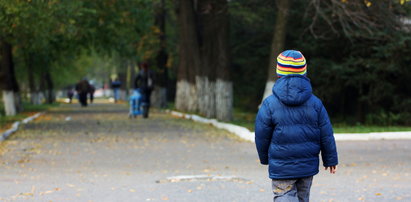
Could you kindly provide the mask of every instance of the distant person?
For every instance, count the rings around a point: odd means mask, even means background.
[[[120,98],[120,92],[121,82],[117,77],[115,80],[111,82],[111,88],[113,89],[113,93],[115,102],[116,104]]]
[[[77,91],[79,101],[82,107],[87,107],[87,96],[89,92],[90,86],[89,82],[85,78],[81,80],[76,84],[75,90]]]
[[[140,64],[140,68],[141,68],[136,77],[134,83],[135,89],[138,89],[141,94],[142,98],[141,100],[143,109],[143,116],[144,118],[148,118],[150,105],[150,99],[152,91],[154,87],[154,72],[151,70],[146,62],[144,62]]]
[[[93,103],[94,97],[95,89],[94,85],[91,85],[90,83],[89,90],[89,95],[90,103]]]
[[[307,71],[306,61],[301,52],[293,50],[286,50],[277,57],[277,64],[276,71],[279,78],[275,83],[273,87],[273,94],[264,100],[261,107],[258,112],[255,124],[255,142],[261,164],[265,165],[269,165],[269,176],[272,180],[272,185],[274,196],[274,201],[291,201],[308,202],[313,178],[319,171],[319,153],[321,152],[324,167],[334,174],[337,169],[338,159],[336,146],[332,127],[327,112],[319,98],[312,94],[312,88],[309,80],[306,75]]]
[[[67,90],[67,96],[69,100],[69,103],[72,103],[72,100],[74,96],[74,89],[71,87],[70,86]]]

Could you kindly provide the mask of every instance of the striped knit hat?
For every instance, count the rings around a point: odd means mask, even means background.
[[[300,51],[291,50],[287,50],[283,52],[277,57],[277,63],[276,72],[278,76],[279,77],[280,77],[293,74],[302,75],[306,75],[307,71],[307,66],[306,61],[304,57]]]

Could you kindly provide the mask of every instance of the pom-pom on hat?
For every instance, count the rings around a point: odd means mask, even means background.
[[[279,77],[296,74],[299,75],[306,75],[307,71],[307,66],[306,61],[304,57],[300,51],[292,50],[287,50],[283,52],[277,57],[277,61],[276,72],[278,76]]]

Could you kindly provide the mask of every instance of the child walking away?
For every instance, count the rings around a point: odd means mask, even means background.
[[[258,112],[255,125],[255,138],[256,146],[261,164],[265,165],[269,165],[269,176],[272,180],[272,184],[275,202],[288,201],[305,202],[309,201],[310,190],[313,178],[319,171],[319,155],[321,151],[323,165],[327,171],[328,168],[333,175],[336,171],[338,162],[337,151],[332,127],[327,113],[320,99],[313,95],[310,80],[306,77],[307,69],[306,61],[301,52],[293,50],[286,50],[277,57],[277,66],[276,71],[279,78],[273,86],[273,94],[264,100],[261,107]]]

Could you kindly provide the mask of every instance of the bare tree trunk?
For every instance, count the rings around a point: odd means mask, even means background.
[[[202,65],[196,77],[196,84],[198,97],[199,113],[209,118],[215,118],[216,114],[215,97],[215,87],[216,73],[215,58],[213,58],[213,51],[215,51],[214,47],[213,36],[216,33],[213,33],[214,13],[213,2],[209,0],[200,0],[198,6],[197,15],[199,20],[197,26],[199,29],[199,33],[198,37],[201,42],[200,52],[201,54]]]
[[[160,45],[160,49],[156,56],[156,60],[158,69],[156,79],[156,83],[155,81],[156,87],[152,95],[153,97],[152,102],[153,100],[153,106],[161,108],[165,108],[167,105],[167,98],[168,76],[168,71],[167,66],[168,54],[166,50],[166,36],[165,23],[166,19],[165,0],[161,0],[159,3],[155,23],[158,27],[160,31],[159,37]]]
[[[12,54],[12,46],[8,43],[2,39],[0,39],[0,88],[3,92],[3,100],[5,108],[6,116],[10,116],[14,115],[21,110],[22,110],[21,105],[21,101],[19,97],[19,88],[15,76],[13,59]]]
[[[266,85],[263,96],[263,101],[267,97],[272,94],[272,88],[277,78],[275,70],[277,61],[276,60],[277,56],[281,53],[284,48],[286,32],[287,23],[288,19],[288,12],[290,5],[289,0],[278,0],[277,7],[276,23],[274,29],[273,33],[274,33],[271,47],[271,51],[269,59],[268,71],[268,75]]]
[[[233,86],[232,81],[225,79],[217,79],[216,86],[216,110],[217,114],[216,115],[217,119],[225,121],[229,121],[232,120],[233,98]]]
[[[43,78],[47,87],[46,88],[46,101],[48,104],[52,104],[53,103],[55,99],[54,88],[54,84],[52,80],[51,75],[49,71],[46,71],[43,76],[44,76]]]
[[[46,103],[47,101],[47,86],[46,82],[44,78],[44,74],[46,73],[42,72],[44,71],[43,69],[42,71],[41,73],[40,71],[40,76],[38,77],[39,81],[38,80],[39,86],[39,94],[38,92],[39,99],[44,100],[45,100]]]
[[[6,116],[12,116],[16,115],[17,111],[15,103],[15,95],[13,91],[5,90],[3,90],[2,93],[4,105],[5,113]]]
[[[196,77],[196,84],[198,100],[198,105],[199,113],[209,118],[215,118],[216,114],[215,97],[216,84],[215,86],[215,77],[213,80],[212,78],[205,75],[200,75]],[[209,66],[210,70],[212,67]]]
[[[197,90],[195,84],[191,83],[186,80],[179,80],[178,82],[177,80],[176,100],[176,109],[184,111],[187,111],[192,112],[196,110],[198,105],[197,102],[198,102],[197,97]]]
[[[32,59],[30,54],[29,53],[26,57],[26,64],[28,76],[28,82],[30,94],[30,98],[31,104],[35,104],[35,96],[34,96],[36,92],[35,86],[34,73]]]
[[[28,75],[28,81],[30,93],[30,100],[31,104],[38,105],[42,104],[41,103],[41,97],[39,91],[36,86],[34,68],[33,61],[33,57],[29,52],[26,56],[26,63]]]
[[[233,92],[232,83],[230,80],[228,41],[228,8],[226,0],[202,0],[200,3],[199,16],[200,14],[202,33],[202,59],[203,67],[202,67],[204,78],[197,79],[202,82],[202,100],[204,102],[200,111],[208,117],[215,117],[221,120],[228,121],[232,119],[232,110]]]
[[[194,9],[194,5],[192,0],[180,0],[179,3],[178,17],[179,25],[179,33],[180,37],[179,44],[179,66],[177,78],[177,82],[176,99],[175,103],[178,110],[189,111],[196,111],[198,107],[197,102],[197,97],[195,81],[195,76],[200,66],[200,56],[199,47],[196,30],[195,18]]]

